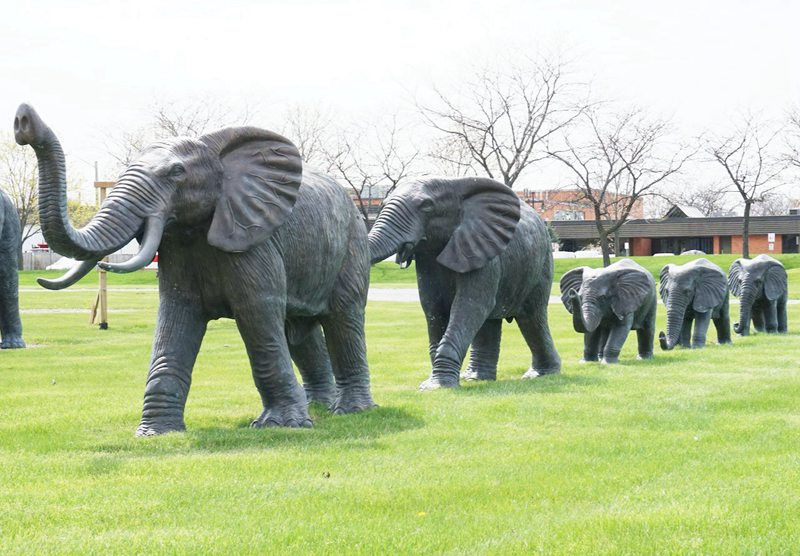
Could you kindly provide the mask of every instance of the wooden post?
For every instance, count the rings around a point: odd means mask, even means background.
[[[90,323],[94,324],[98,324],[100,329],[104,330],[108,329],[108,314],[107,291],[107,271],[98,268],[99,286],[98,293],[91,314]],[[107,190],[114,186],[116,182],[107,182],[95,181],[94,185],[98,192],[98,206],[101,206],[107,195]]]

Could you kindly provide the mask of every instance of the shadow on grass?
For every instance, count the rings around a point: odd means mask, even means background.
[[[314,427],[310,429],[271,428],[259,429],[250,428],[248,420],[227,421],[228,426],[201,427],[189,427],[185,433],[173,433],[153,438],[119,438],[114,441],[90,447],[93,451],[135,456],[182,454],[200,452],[211,452],[215,453],[254,450],[266,450],[286,448],[317,448],[335,444],[343,450],[356,450],[374,448],[376,441],[382,437],[424,427],[425,420],[401,408],[377,408],[366,412],[350,415],[331,415],[325,408],[312,406],[311,413],[314,420]]]
[[[462,387],[454,390],[457,395],[472,396],[500,396],[528,394],[534,395],[559,393],[578,388],[603,384],[607,381],[603,377],[569,374],[558,374],[545,376],[530,380],[524,379],[515,379],[496,381],[462,381]]]

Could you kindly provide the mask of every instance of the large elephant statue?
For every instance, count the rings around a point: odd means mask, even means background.
[[[681,265],[668,264],[661,270],[660,277],[659,291],[667,312],[667,331],[659,334],[661,349],[670,350],[677,344],[687,348],[701,348],[705,346],[707,332],[709,324],[713,320],[717,333],[718,344],[731,344],[729,309],[729,297],[727,277],[721,268],[704,258],[700,258]]]
[[[22,327],[19,310],[18,273],[18,267],[19,247],[21,235],[19,216],[12,201],[5,192],[0,191],[0,334],[2,338],[0,342],[0,348],[5,349],[25,348],[25,344],[22,335]]]
[[[751,319],[757,332],[782,333],[787,332],[787,306],[788,292],[787,273],[781,262],[763,253],[753,259],[738,259],[731,264],[728,274],[728,283],[732,294],[740,299],[740,313],[738,322],[734,324],[734,331],[741,336],[749,336]]]
[[[638,342],[638,355],[640,359],[652,358],[653,351],[657,302],[654,279],[648,271],[631,259],[623,259],[605,268],[595,269],[584,267],[575,268],[565,273],[560,280],[561,300],[572,316],[574,330],[584,334],[584,348],[583,361],[601,361],[605,363],[617,363],[621,350],[630,330],[636,330]]]
[[[532,353],[532,363],[523,378],[530,378],[560,372],[560,359],[549,331],[547,308],[553,272],[553,265],[548,233],[542,219],[508,187],[491,179],[464,178],[460,179],[429,179],[402,184],[387,199],[369,234],[370,258],[374,264],[396,253],[396,261],[405,267],[414,259],[421,304],[427,319],[432,373],[420,388],[424,390],[459,386],[460,370],[468,348],[472,345],[469,364],[463,376],[471,380],[495,380],[503,319],[516,321]]]
[[[373,407],[364,339],[364,311],[369,279],[369,265],[365,227],[348,195],[333,179],[303,168],[296,146],[277,133],[252,127],[227,128],[195,139],[179,138],[153,143],[125,170],[92,220],[82,229],[74,229],[67,218],[64,153],[55,135],[29,105],[20,105],[13,124],[17,143],[32,145],[39,160],[39,217],[44,235],[53,250],[82,261],[60,279],[39,283],[54,290],[70,286],[97,265],[110,271],[129,272],[145,266],[159,253],[159,308],[138,436],[184,430],[184,410],[195,360],[209,319],[234,318],[245,345],[263,409],[251,426],[311,427],[306,394],[295,378],[291,361],[297,363],[311,400],[330,402],[334,413],[351,413]],[[135,237],[139,237],[140,252],[123,264],[97,262]]]

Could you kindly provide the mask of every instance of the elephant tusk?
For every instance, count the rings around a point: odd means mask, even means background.
[[[50,290],[60,290],[69,287],[78,281],[94,268],[97,263],[97,259],[88,259],[90,260],[81,261],[73,266],[62,276],[54,280],[50,280],[43,278],[37,278],[38,285]]]
[[[102,262],[96,263],[100,268],[111,272],[120,273],[126,273],[141,269],[153,260],[160,244],[164,228],[164,223],[162,219],[158,217],[148,217],[145,223],[144,232],[144,236],[138,253],[126,262],[117,264],[113,263]]]

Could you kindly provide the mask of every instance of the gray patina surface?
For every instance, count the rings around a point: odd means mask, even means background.
[[[729,290],[733,295],[740,298],[740,314],[738,322],[734,324],[734,331],[743,336],[749,335],[751,319],[756,332],[785,333],[788,328],[787,316],[788,284],[788,276],[782,263],[767,255],[762,254],[751,260],[745,259],[738,259],[731,264],[728,275]]]
[[[21,232],[18,213],[11,200],[4,192],[0,191],[0,334],[2,338],[0,348],[5,349],[25,348],[25,344],[22,337],[22,326],[19,309],[18,276],[18,253]]]

